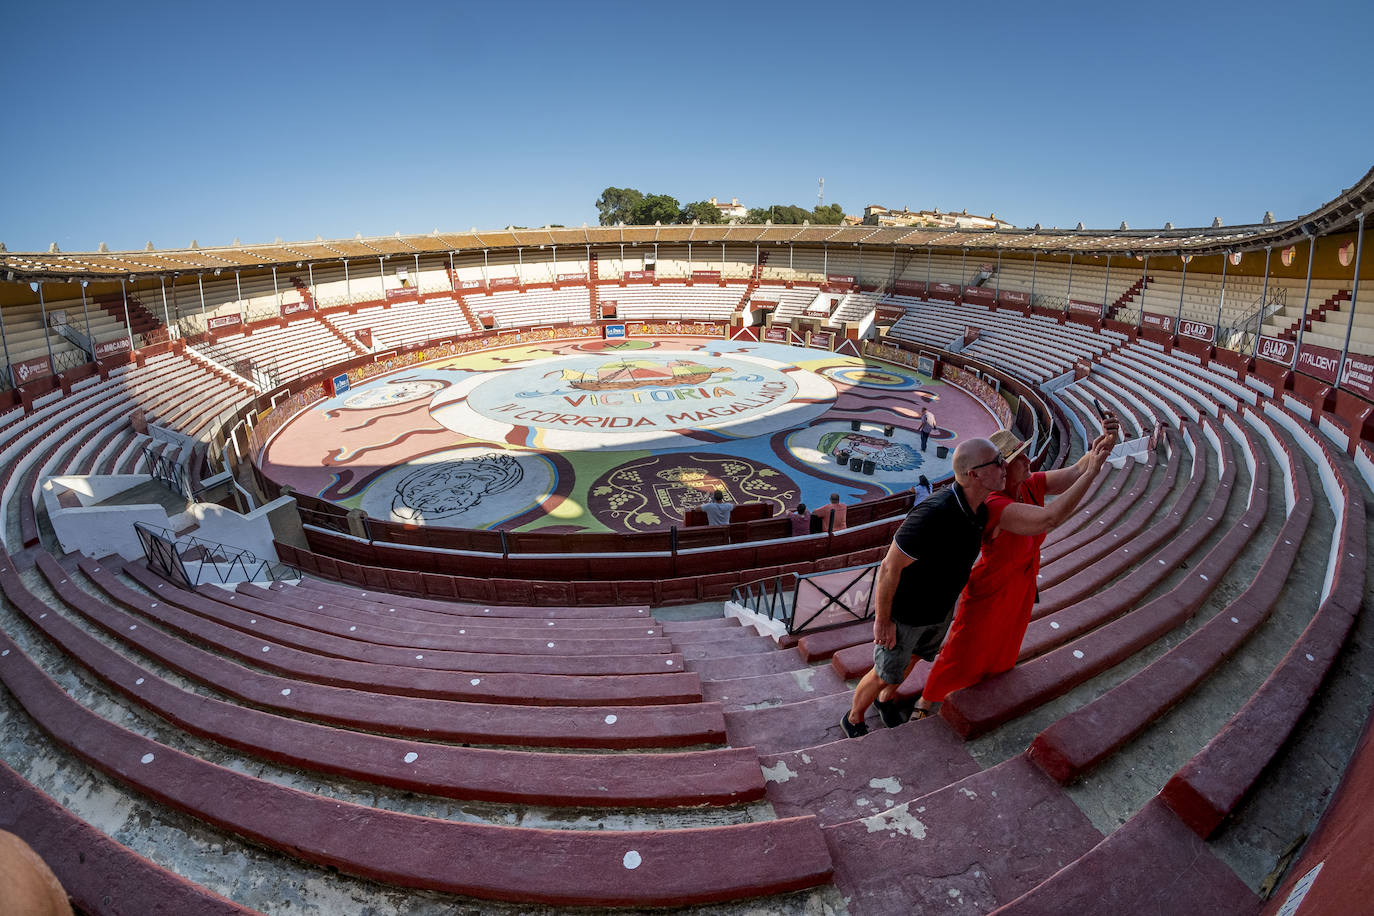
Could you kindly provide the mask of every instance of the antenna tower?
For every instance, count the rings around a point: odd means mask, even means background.
[[[818,201],[818,207],[823,206],[824,200],[824,177],[819,178]]]

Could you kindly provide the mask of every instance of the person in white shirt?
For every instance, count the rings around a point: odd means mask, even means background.
[[[709,501],[703,503],[701,507],[707,518],[709,525],[727,525],[730,521],[730,516],[735,504],[725,500],[723,490],[717,488],[713,493]]]
[[[911,489],[914,495],[913,506],[920,503],[924,499],[932,494],[933,490],[928,478],[924,475],[919,475],[918,484]]]

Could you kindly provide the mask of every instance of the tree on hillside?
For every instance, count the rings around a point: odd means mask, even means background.
[[[678,220],[683,223],[690,223],[695,220],[703,224],[722,224],[726,222],[725,218],[717,206],[707,201],[697,201],[685,205],[682,209]]]
[[[844,216],[843,208],[838,204],[831,204],[817,207],[813,210],[812,224],[833,225],[838,225],[842,223]]]
[[[750,208],[747,217],[747,223],[762,223],[770,221],[775,225],[799,225],[805,222],[823,225],[837,225],[842,222],[844,215],[842,206],[836,203],[808,210],[797,206],[776,204],[766,208]]]
[[[676,199],[668,195],[654,194],[645,197],[634,206],[625,222],[634,225],[652,225],[656,223],[671,224],[678,221],[682,208]]]
[[[622,221],[628,223],[632,222],[630,216],[635,207],[643,201],[644,195],[636,189],[626,188],[607,187],[596,202],[596,206],[599,212],[599,221],[602,226],[612,225]]]

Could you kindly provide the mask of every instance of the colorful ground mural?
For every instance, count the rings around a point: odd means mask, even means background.
[[[998,425],[985,406],[959,389],[902,368],[816,350],[750,341],[676,338],[655,340],[545,342],[474,353],[411,366],[310,406],[284,425],[271,439],[261,458],[264,472],[279,483],[394,522],[455,527],[564,531],[650,531],[682,524],[685,513],[720,487],[734,503],[762,501],[784,514],[801,502],[818,507],[834,491],[851,504],[908,489],[921,473],[936,481],[950,472],[949,458],[938,458],[937,447],[992,432]],[[918,415],[929,405],[941,426],[921,452]]]

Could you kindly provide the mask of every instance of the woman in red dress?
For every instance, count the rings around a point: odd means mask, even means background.
[[[912,718],[925,718],[935,703],[942,702],[951,692],[978,682],[990,675],[1008,670],[1015,665],[1036,597],[1041,545],[1047,533],[1073,512],[1115,445],[1118,422],[1109,416],[1104,424],[1106,431],[1093,442],[1089,451],[1072,466],[1048,472],[1031,473],[1026,444],[1008,430],[1000,430],[990,438],[1008,463],[1005,489],[987,498],[988,517],[981,552],[960,599],[948,636],[930,670]],[[1061,495],[1052,505],[1046,508],[1046,495]]]

